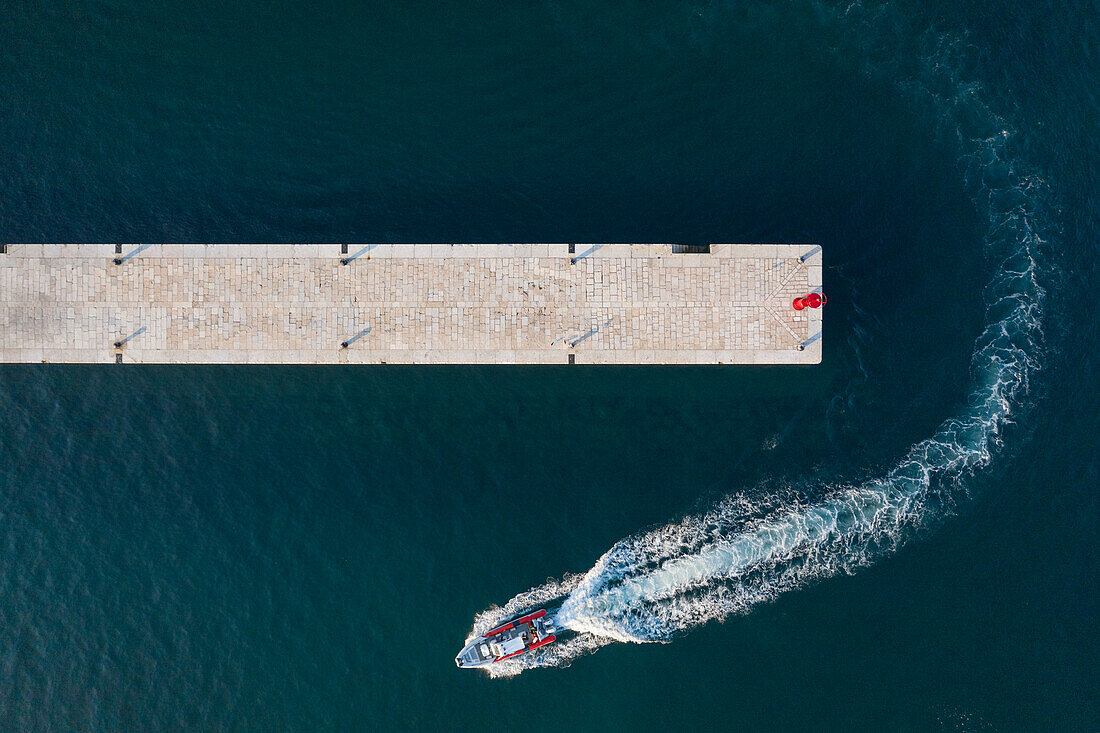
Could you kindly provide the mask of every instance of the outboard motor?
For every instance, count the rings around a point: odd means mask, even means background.
[[[541,621],[541,632],[540,636],[556,635],[556,628],[553,619],[549,616],[545,616]]]

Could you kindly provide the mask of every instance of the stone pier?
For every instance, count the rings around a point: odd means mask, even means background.
[[[817,245],[713,244],[708,254],[666,244],[320,244],[305,245],[219,244],[9,244],[0,246],[0,362],[46,363],[461,364],[812,364],[821,362],[822,310],[793,310],[792,299],[822,289],[822,252]]]

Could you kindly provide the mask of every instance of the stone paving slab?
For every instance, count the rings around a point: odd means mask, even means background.
[[[821,361],[822,310],[793,310],[791,300],[821,288],[822,248],[811,244],[714,244],[709,254],[679,252],[673,244],[347,244],[7,244],[0,255],[0,362],[122,363],[685,364],[815,364]]]

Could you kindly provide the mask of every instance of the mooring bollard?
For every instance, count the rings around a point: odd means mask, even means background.
[[[813,343],[818,340],[822,337],[822,331],[818,331],[818,333],[812,336],[803,342],[799,343],[797,347],[799,351],[804,351],[807,346]]]
[[[345,266],[367,253],[367,259],[370,259],[369,254],[370,250],[377,245],[366,245],[356,252],[340,259],[340,265]],[[342,245],[341,254],[347,254],[347,245]]]
[[[121,265],[126,261],[134,257],[144,250],[152,246],[152,243],[140,244],[136,249],[125,255],[120,257],[116,256],[112,261],[115,266]],[[122,244],[116,244],[115,251],[116,255],[121,253]]]
[[[805,263],[805,261],[816,254],[821,251],[821,245],[816,246],[808,252],[798,257],[799,264]]]
[[[147,328],[144,325],[133,333],[126,337],[118,341],[114,341],[114,348],[118,349],[137,336],[142,334],[146,332]]]
[[[371,332],[372,328],[371,327],[367,327],[354,336],[340,343],[341,349],[346,349],[352,344],[364,336]]]

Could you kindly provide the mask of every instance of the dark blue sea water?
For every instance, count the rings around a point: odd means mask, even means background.
[[[1094,2],[680,2],[674,3],[0,2],[0,238],[7,242],[816,241],[825,247],[825,361],[815,368],[131,367],[0,366],[0,728],[7,730],[1097,730],[1098,354],[1100,318],[1096,317],[1100,102],[1100,10]],[[575,636],[498,679],[454,668],[453,657],[470,633],[511,610],[546,601],[560,608]]]

